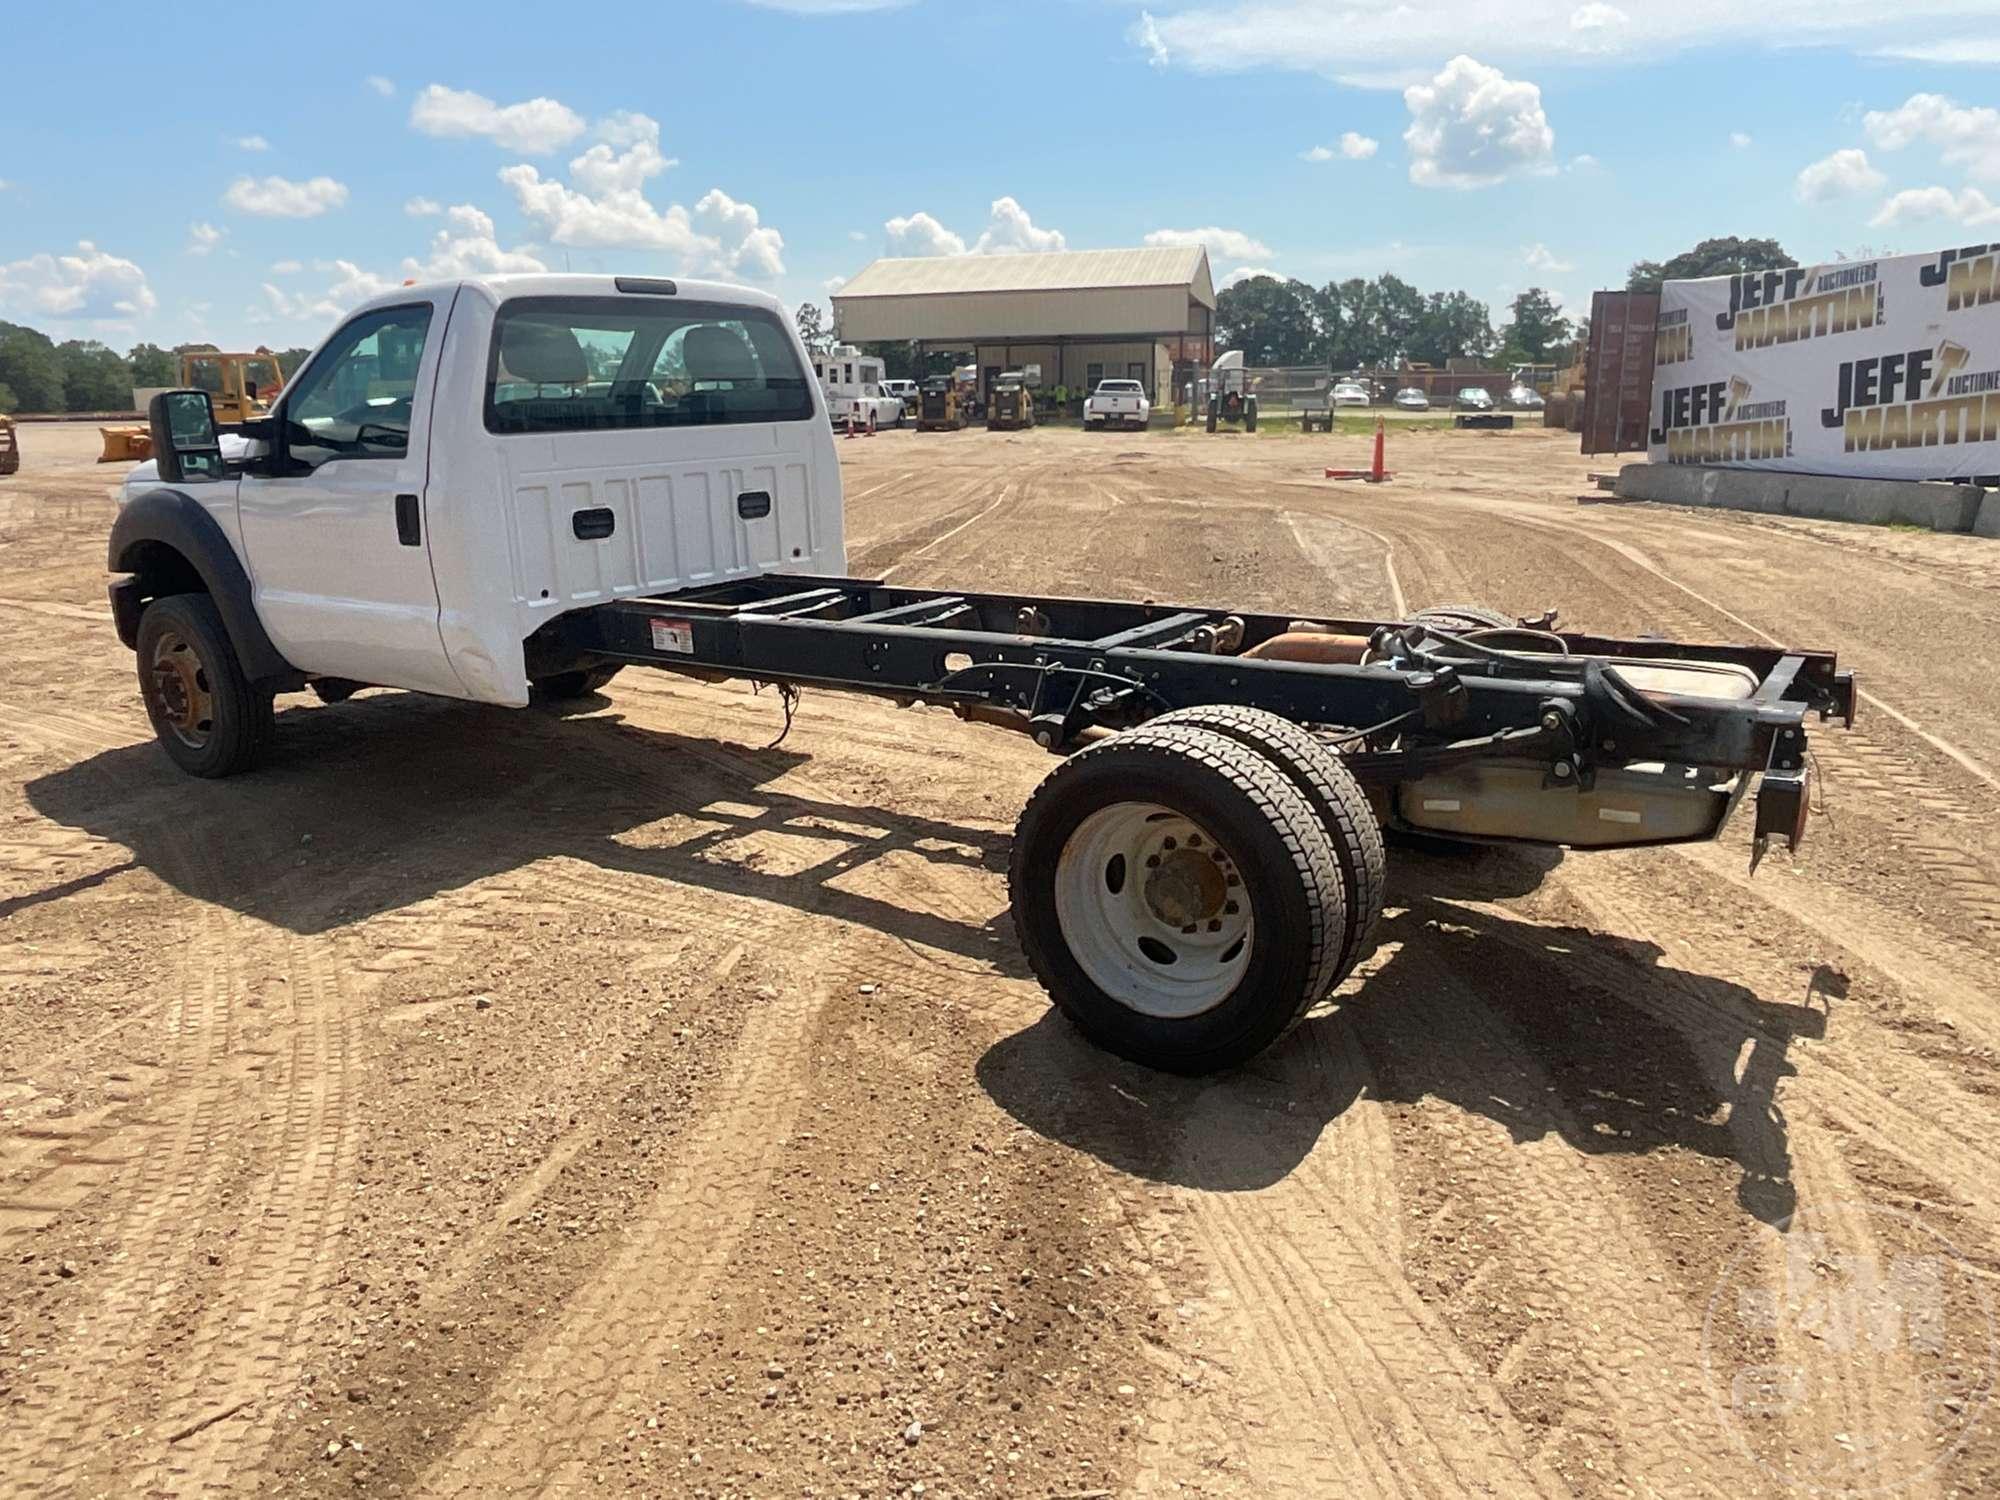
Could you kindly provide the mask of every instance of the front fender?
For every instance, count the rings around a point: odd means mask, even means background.
[[[200,579],[225,623],[245,675],[253,681],[295,674],[295,670],[278,652],[257,616],[251,582],[241,561],[219,524],[200,503],[177,491],[163,488],[144,493],[122,507],[110,531],[107,566],[112,573],[139,575],[112,585],[112,603],[121,638],[125,639],[128,619],[135,636],[138,608],[157,594],[149,591],[146,573],[149,548],[164,547],[179,555]]]

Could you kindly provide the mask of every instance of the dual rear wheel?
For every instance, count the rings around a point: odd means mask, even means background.
[[[1237,1065],[1270,1045],[1334,988],[1369,950],[1382,901],[1383,855],[1380,835],[1365,797],[1336,754],[1291,721],[1257,710],[1214,706],[1176,712],[1071,756],[1044,781],[1020,817],[1009,874],[1013,913],[1026,957],[1056,1004],[1093,1042],[1144,1065],[1197,1075]]]

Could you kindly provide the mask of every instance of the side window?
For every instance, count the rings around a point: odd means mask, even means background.
[[[400,458],[407,455],[412,402],[432,309],[427,304],[379,310],[354,320],[335,337],[321,357],[314,359],[284,402],[285,441],[290,458],[315,467],[337,457]]]

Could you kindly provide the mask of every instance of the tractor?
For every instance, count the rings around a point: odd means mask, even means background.
[[[1221,355],[1212,368],[1207,404],[1207,431],[1214,434],[1219,422],[1240,423],[1244,431],[1253,433],[1257,430],[1258,398],[1246,391],[1246,374],[1242,352],[1233,350]]]

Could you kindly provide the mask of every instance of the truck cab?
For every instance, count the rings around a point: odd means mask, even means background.
[[[217,732],[194,679],[177,685],[174,665],[196,650],[185,620],[168,643],[148,639],[143,620],[164,601],[201,595],[250,682],[269,690],[312,683],[385,685],[519,707],[551,676],[531,663],[528,642],[553,619],[608,601],[791,569],[837,574],[845,568],[840,476],[823,401],[796,332],[776,299],[735,286],[647,278],[540,275],[458,280],[400,288],[357,307],[304,363],[266,418],[220,427],[205,449],[189,391],[162,396],[183,418],[168,434],[186,450],[137,466],[124,482],[110,544],[111,598],[122,639],[142,651],[141,680],[153,718],[180,724],[163,742],[191,770],[208,764]]]

